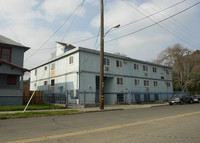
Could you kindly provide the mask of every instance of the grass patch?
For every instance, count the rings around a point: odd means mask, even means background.
[[[49,107],[49,104],[32,104],[34,105],[29,105],[27,109],[28,110],[37,110],[52,109],[59,109],[63,108],[63,107],[55,105],[50,105]],[[0,106],[0,111],[23,111],[26,105],[20,105],[18,106]]]
[[[65,110],[61,111],[48,111],[32,112],[23,112],[25,113],[20,112],[14,113],[10,113],[0,114],[0,119],[10,119],[21,118],[36,117],[46,116],[61,115],[67,115],[79,113],[83,113],[81,111],[77,110]]]

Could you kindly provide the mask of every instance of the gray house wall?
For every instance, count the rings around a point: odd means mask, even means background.
[[[23,101],[23,75],[25,71],[29,71],[28,70],[23,68],[24,52],[29,49],[28,47],[24,47],[24,46],[9,39],[0,35],[0,45],[2,48],[7,47],[7,48],[11,48],[11,61],[6,61],[5,63],[4,59],[1,59],[0,60],[2,60],[0,66],[0,106],[5,105],[22,105]],[[16,84],[10,83],[7,81],[11,80],[7,77],[11,77],[12,76],[16,77]]]

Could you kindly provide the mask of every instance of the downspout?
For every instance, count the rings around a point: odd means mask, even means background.
[[[78,57],[79,57],[78,69],[79,67],[78,72],[78,79],[79,77],[78,82],[79,82],[78,85],[79,86],[78,89],[78,93],[79,93],[80,89],[80,73],[81,75],[80,71],[81,73],[80,64],[80,49],[78,53],[79,53]],[[79,105],[80,103],[80,99],[79,94],[78,95],[79,101]]]

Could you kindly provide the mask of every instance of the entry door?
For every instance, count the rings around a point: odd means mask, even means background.
[[[124,94],[117,94],[117,102],[120,103],[124,102]]]

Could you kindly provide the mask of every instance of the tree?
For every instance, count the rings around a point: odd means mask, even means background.
[[[185,90],[192,84],[193,84],[199,80],[200,74],[200,64],[199,66],[200,59],[199,52],[193,52],[179,44],[175,44],[175,45],[169,47],[160,53],[158,57],[154,62],[165,65],[170,66],[173,68],[172,72],[172,76],[175,90],[181,90],[183,94]]]

